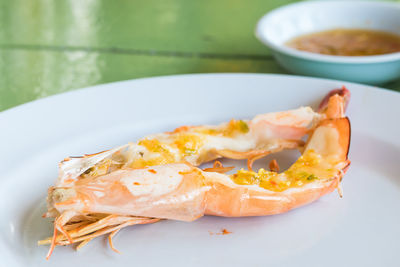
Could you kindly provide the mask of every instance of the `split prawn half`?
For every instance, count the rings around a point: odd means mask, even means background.
[[[106,151],[81,157],[70,157],[63,160],[59,167],[59,176],[56,187],[70,187],[80,180],[89,177],[104,175],[118,169],[136,169],[150,166],[181,162],[187,162],[195,166],[222,157],[237,159],[248,159],[248,166],[250,170],[253,162],[271,153],[278,152],[284,149],[292,149],[301,148],[304,144],[302,138],[313,129],[323,116],[309,107],[303,107],[293,110],[257,115],[251,120],[234,120],[215,126],[182,126],[171,132],[149,135],[135,143],[131,143]]]
[[[109,234],[109,242],[112,249],[117,252],[111,240],[119,230],[129,225],[154,223],[162,219],[193,221],[205,215],[210,215],[230,217],[271,215],[281,213],[312,202],[339,187],[342,178],[350,163],[347,156],[350,144],[350,123],[344,112],[351,93],[345,88],[330,92],[321,103],[318,113],[309,108],[303,108],[289,111],[259,115],[250,121],[233,121],[217,126],[180,127],[173,132],[150,136],[134,144],[129,144],[115,149],[81,158],[70,158],[60,163],[60,175],[55,187],[49,188],[47,200],[48,210],[44,217],[55,217],[53,236],[38,242],[39,245],[50,244],[47,260],[57,245],[65,245],[79,243],[77,250],[97,236]],[[299,148],[303,153],[290,168],[283,172],[278,173],[279,167],[276,161],[271,161],[270,170],[261,169],[256,172],[251,169],[252,160],[286,148]],[[249,170],[242,169],[231,175],[225,173],[232,169],[217,162],[210,168],[203,170],[195,166],[218,157],[225,157],[250,160]],[[300,139],[308,133],[308,139],[304,144]]]

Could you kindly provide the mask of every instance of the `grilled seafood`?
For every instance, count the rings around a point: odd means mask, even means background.
[[[304,143],[301,138],[314,128],[321,118],[321,114],[314,112],[309,106],[293,110],[257,115],[251,120],[235,120],[216,126],[183,126],[176,129],[172,132],[151,135],[144,138],[135,143],[131,143],[106,151],[82,157],[70,157],[60,163],[60,171],[58,180],[56,184],[57,187],[69,187],[82,178],[93,177],[106,174],[120,168],[141,168],[149,166],[160,165],[185,161],[195,166],[222,157],[237,159],[248,159],[248,165],[250,169],[253,161],[272,153],[287,149],[293,149],[301,147]]]
[[[108,234],[111,248],[116,251],[111,238],[122,228],[130,225],[152,223],[165,219],[192,221],[204,215],[211,215],[232,217],[245,216],[258,216],[282,213],[313,201],[337,188],[350,163],[347,157],[350,141],[350,122],[344,115],[344,110],[349,98],[349,92],[344,88],[329,95],[321,104],[317,122],[311,131],[300,158],[286,171],[279,173],[262,169],[255,171],[242,169],[231,175],[224,173],[228,170],[217,163],[213,168],[202,170],[196,166],[200,157],[193,162],[188,161],[182,162],[175,161],[136,168],[132,165],[114,166],[107,166],[106,171],[102,170],[103,166],[99,161],[84,166],[66,179],[61,178],[58,186],[49,188],[47,217],[55,217],[53,236],[38,243],[51,245],[47,258],[49,258],[55,246],[81,242],[78,248],[84,245],[96,236]],[[122,148],[108,152],[114,157]],[[278,170],[277,164],[272,162],[271,169]],[[187,131],[191,128],[177,129],[175,132]],[[101,159],[115,160],[112,156]],[[314,120],[314,115],[312,119],[307,121],[307,125]],[[284,140],[288,137],[284,134],[284,138],[275,140]],[[266,137],[265,142],[271,140]],[[214,147],[212,151],[219,151]],[[214,155],[208,159],[218,157]],[[95,158],[97,154],[88,158]],[[78,177],[75,173],[81,173]],[[295,128],[299,125],[291,126]]]

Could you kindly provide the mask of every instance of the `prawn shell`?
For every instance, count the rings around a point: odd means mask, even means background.
[[[348,153],[350,144],[350,132],[351,134],[350,122],[348,118],[341,118],[337,119],[327,119],[321,122],[312,135],[308,144],[305,150],[311,149],[316,150],[320,153],[326,152],[325,157],[331,157],[336,160],[339,167],[337,173],[328,179],[317,180],[302,187],[288,189],[282,192],[274,192],[259,187],[255,185],[249,186],[239,185],[228,179],[220,175],[214,174],[209,174],[208,177],[211,188],[207,193],[207,207],[205,213],[207,215],[212,215],[229,217],[258,216],[270,215],[282,213],[314,201],[337,188],[342,177],[349,167]],[[328,129],[328,131],[323,131],[319,132],[318,129]]]
[[[339,179],[335,179],[325,182],[314,183],[307,188],[300,188],[290,189],[285,192],[274,192],[258,188],[231,186],[219,183],[214,185],[211,190],[207,192],[207,207],[205,213],[207,215],[211,215],[227,217],[260,216],[271,215],[283,213],[303,205],[310,203],[331,192],[338,186]]]
[[[71,209],[80,213],[98,213],[148,217],[186,221],[192,221],[204,215],[205,206],[204,197],[208,187],[204,186],[204,178],[200,171],[196,168],[185,164],[178,163],[178,164],[155,166],[143,169],[133,169],[119,170],[109,174],[93,179],[86,179],[76,184],[73,189],[75,193],[75,197],[70,198],[65,201],[52,204],[57,208],[59,213]]]

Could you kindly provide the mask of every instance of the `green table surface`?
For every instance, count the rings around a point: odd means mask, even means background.
[[[262,15],[276,7],[296,1],[284,0],[151,0],[56,0],[0,0],[0,72],[0,111],[38,98],[92,85],[136,78],[164,75],[192,73],[241,72],[264,73],[288,73],[274,61],[269,50],[254,37],[254,28],[257,21]],[[400,81],[396,81],[383,86],[391,89],[400,90]]]

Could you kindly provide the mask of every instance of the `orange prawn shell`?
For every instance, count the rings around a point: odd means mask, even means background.
[[[160,175],[156,172],[164,166],[154,166],[150,168],[133,170],[135,169],[120,170],[104,176],[93,179],[87,179],[76,184],[74,188],[76,196],[62,202],[53,203],[60,213],[66,210],[72,209],[78,212],[85,213],[102,213],[124,215],[147,217],[153,217],[186,221],[192,221],[204,215],[205,205],[204,199],[205,191],[209,188],[204,186],[204,177],[198,169],[187,164],[166,165],[165,168],[181,168],[185,166],[186,170],[178,173],[179,181],[170,192],[158,194],[153,192],[137,195],[131,192],[128,186],[122,180],[127,178],[130,183],[141,185],[133,180],[129,180],[130,177],[137,177],[142,172],[155,177]]]
[[[257,186],[248,186],[238,185],[231,181],[220,179],[216,177],[209,176],[209,184],[212,188],[207,192],[206,199],[207,204],[205,214],[211,215],[231,217],[272,215],[284,212],[312,202],[316,200],[322,196],[331,192],[338,187],[340,181],[343,175],[347,170],[350,163],[348,159],[348,152],[350,144],[350,123],[348,118],[339,118],[337,119],[327,119],[321,122],[319,127],[328,127],[336,131],[338,135],[337,146],[337,156],[341,163],[341,168],[336,175],[327,179],[314,182],[299,188],[291,188],[281,192],[275,192],[264,189]],[[320,149],[324,149],[327,144],[329,145],[332,140],[326,140],[324,145]]]
[[[317,184],[307,189],[292,189],[290,193],[274,192],[261,189],[252,189],[248,187],[240,186],[231,186],[219,183],[213,185],[211,190],[207,191],[206,200],[207,204],[205,214],[212,215],[230,217],[255,216],[261,216],[277,214],[285,212],[295,208],[312,202],[324,195],[333,191],[338,185],[339,179],[334,179],[331,181]]]

